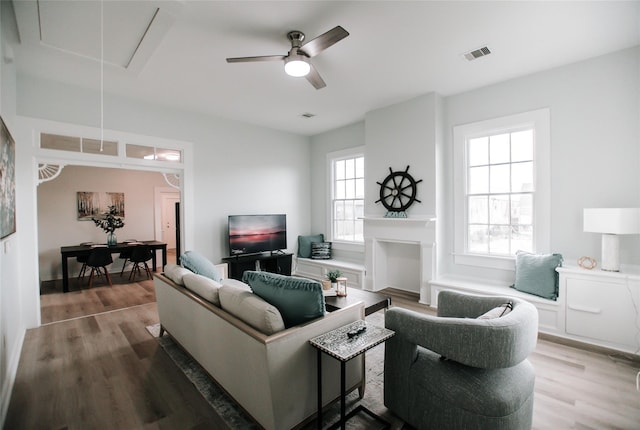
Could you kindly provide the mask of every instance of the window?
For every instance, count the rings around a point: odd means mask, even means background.
[[[364,191],[364,156],[358,150],[357,154],[353,152],[349,154],[334,154],[330,161],[332,178],[331,201],[331,229],[333,241],[363,243]]]
[[[540,252],[548,248],[549,174],[549,114],[547,109],[461,126],[454,128],[454,153],[456,169],[455,205],[456,209],[456,263],[487,265],[487,257],[512,258],[518,250]]]

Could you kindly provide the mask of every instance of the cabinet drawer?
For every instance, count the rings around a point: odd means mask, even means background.
[[[637,332],[635,321],[636,316],[632,296],[626,284],[613,281],[604,282],[570,277],[566,281],[567,294],[566,333],[607,342],[635,347],[636,343],[635,337]]]

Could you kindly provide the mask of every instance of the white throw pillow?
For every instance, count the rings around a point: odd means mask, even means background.
[[[219,291],[221,284],[205,276],[196,274],[190,272],[189,274],[185,274],[183,277],[184,284],[186,288],[208,301],[217,306],[220,306]]]
[[[184,285],[183,276],[186,274],[192,274],[193,272],[181,266],[174,264],[168,263],[170,264],[165,265],[164,272],[165,276],[166,276],[170,279],[177,284],[182,286]]]
[[[284,322],[280,313],[276,307],[268,303],[258,296],[255,295],[250,291],[228,285],[223,285],[219,290],[219,296],[222,309],[228,312],[266,335],[270,335],[276,333],[285,329]]]
[[[479,316],[477,319],[493,319],[505,316],[510,313],[513,307],[512,303],[509,302],[494,308]]]

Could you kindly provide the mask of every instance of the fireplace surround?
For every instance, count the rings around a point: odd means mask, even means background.
[[[375,291],[390,287],[420,293],[420,303],[430,304],[430,288],[429,281],[435,276],[436,260],[435,233],[436,221],[435,217],[423,216],[425,217],[403,218],[364,217],[365,264],[367,268],[365,280],[365,289]],[[402,258],[395,258],[399,253]],[[408,270],[412,273],[402,273]],[[407,280],[411,285],[406,285]]]

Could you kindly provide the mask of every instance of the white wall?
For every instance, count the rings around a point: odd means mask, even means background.
[[[38,247],[40,280],[62,279],[60,247],[90,241],[103,244],[106,240],[106,234],[91,221],[77,221],[77,191],[114,192],[123,192],[125,196],[125,208],[124,227],[115,231],[119,241],[128,239],[145,240],[155,240],[154,212],[154,191],[156,187],[168,187],[160,173],[128,170],[78,166],[66,166],[56,179],[40,184],[37,191],[38,214]],[[80,269],[74,259],[69,259],[69,273],[71,277]]]
[[[407,211],[408,217],[430,217],[435,215],[436,187],[435,167],[436,109],[439,99],[438,95],[431,93],[394,105],[368,112],[365,119],[366,129],[365,172],[366,176],[365,193],[367,197],[365,201],[365,216],[383,216],[387,211],[381,203],[374,203],[378,200],[380,187],[375,181],[382,182],[390,172],[389,167],[394,171],[403,171],[409,166],[409,173],[416,181],[422,180],[417,186],[417,199],[421,201],[413,203]]]
[[[329,237],[329,227],[330,205],[328,205],[329,193],[328,185],[330,179],[327,164],[329,153],[355,147],[365,145],[365,122],[358,122],[327,132],[311,137],[311,158],[310,162],[311,182],[310,192],[311,196],[311,228],[306,234],[317,234],[322,233]],[[333,257],[364,264],[364,245],[357,247],[335,247],[332,251]]]
[[[326,224],[326,154],[333,150],[365,145],[367,173],[366,198],[367,210],[382,214],[384,210],[374,205],[378,191],[376,181],[383,179],[383,170],[396,163],[410,164],[415,178],[430,178],[430,157],[419,144],[411,144],[406,151],[396,150],[396,142],[411,141],[411,136],[419,131],[435,136],[435,210],[438,220],[438,274],[452,273],[502,280],[514,277],[512,272],[500,272],[468,266],[454,266],[452,258],[454,236],[453,225],[453,171],[452,130],[454,126],[547,107],[551,110],[551,214],[550,251],[563,253],[566,263],[575,263],[576,258],[585,255],[600,257],[600,235],[582,232],[582,210],[586,207],[640,207],[640,48],[636,47],[590,60],[531,75],[441,99],[435,94],[433,109],[424,110],[424,122],[404,123],[377,117],[378,113],[398,110],[398,116],[413,102],[402,103],[367,114],[365,124],[359,123],[312,137],[312,171],[314,186],[312,190],[313,226],[316,230]],[[625,264],[640,264],[640,237],[629,236],[621,238],[621,261]],[[412,205],[410,216],[434,210],[429,199],[427,205]],[[374,149],[370,147],[371,138],[387,144]],[[372,126],[382,120],[386,126]],[[366,139],[362,135],[362,128],[366,126]]]
[[[582,210],[588,207],[640,207],[640,108],[640,48],[636,48],[516,79],[446,98],[444,111],[446,136],[443,172],[439,179],[443,181],[444,199],[443,217],[445,238],[440,247],[440,270],[444,272],[502,278],[505,274],[454,265],[451,256],[453,249],[453,186],[452,131],[453,126],[549,107],[551,118],[551,213],[550,251],[562,253],[566,262],[575,264],[576,258],[585,255],[600,259],[600,235],[582,232]],[[622,237],[621,244],[621,263],[640,264],[640,237]]]
[[[309,163],[310,157],[309,138],[243,123],[208,117],[149,104],[145,104],[105,94],[104,128],[189,142],[193,142],[194,164],[193,170],[195,201],[193,225],[195,236],[194,242],[185,244],[185,250],[196,249],[215,262],[228,254],[226,223],[228,214],[286,213],[288,225],[288,249],[294,251],[297,235],[309,231],[310,207],[309,187],[310,181]],[[99,126],[99,106],[94,103],[100,97],[84,89],[49,81],[45,81],[21,74],[18,80],[18,115],[90,126]]]
[[[29,297],[29,292],[22,288],[25,281],[24,272],[21,258],[23,254],[21,247],[21,241],[31,239],[27,232],[23,233],[18,224],[16,233],[0,241],[0,424],[4,422],[12,388],[14,383],[26,327],[32,314],[29,313],[29,306],[25,304]],[[15,90],[15,66],[11,60],[12,53],[8,48],[8,44],[16,40],[15,23],[12,19],[13,12],[11,2],[2,1],[0,5],[0,113],[10,132],[14,133],[15,99],[16,95]],[[17,209],[18,215],[23,208],[24,201],[19,194],[19,178],[20,172],[18,168],[19,160],[16,160],[16,177]]]

